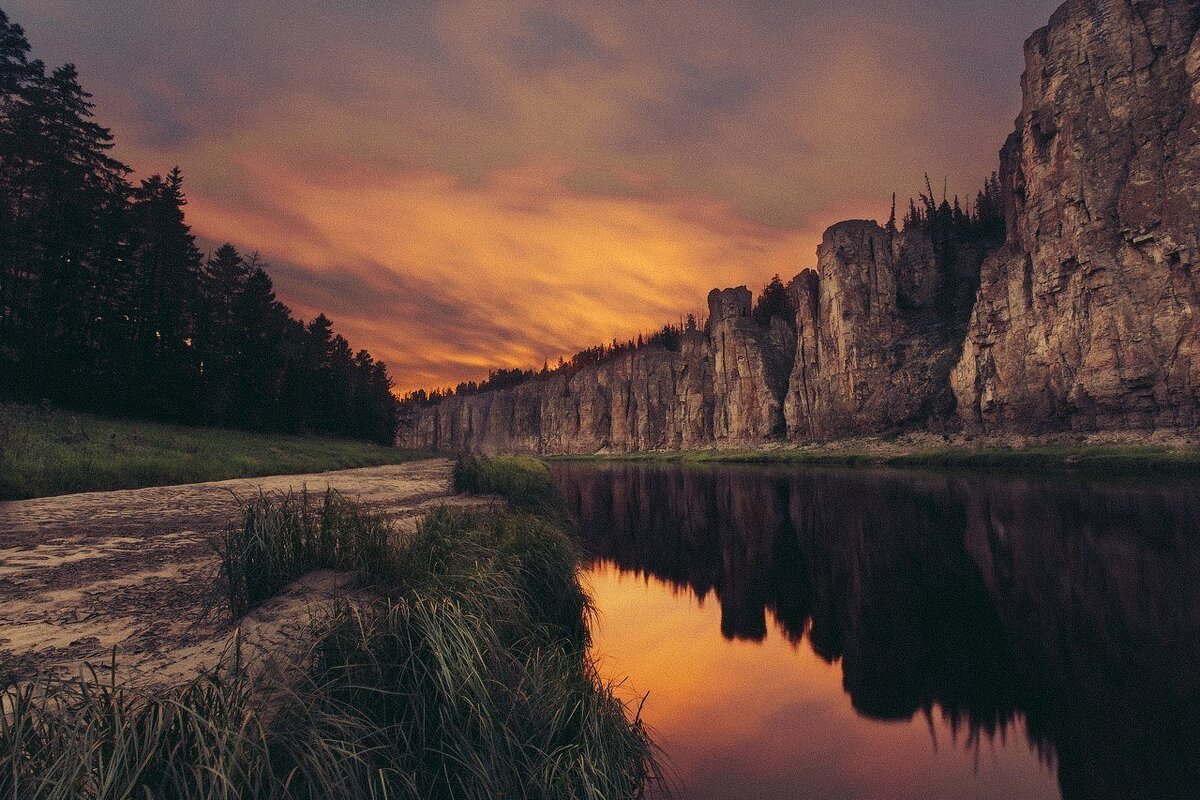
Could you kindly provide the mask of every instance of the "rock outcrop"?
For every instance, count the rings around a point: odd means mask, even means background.
[[[401,445],[449,452],[577,454],[605,450],[628,451],[701,447],[713,441],[713,387],[707,338],[700,332],[684,333],[678,352],[650,346],[581,370],[572,376],[557,375],[506,389],[448,398],[435,406],[417,411],[411,427],[401,433]]]
[[[708,331],[685,331],[676,351],[656,344],[625,353],[567,376],[555,375],[506,389],[448,398],[432,407],[417,410],[410,427],[402,431],[400,443],[410,447],[457,452],[558,454],[695,448],[721,444],[752,447],[783,434],[782,404],[791,367],[796,335],[789,321],[776,319],[766,326],[751,319],[751,293],[745,286],[711,293]]]
[[[1200,0],[1068,0],[1026,44],[1022,111],[1001,155],[1000,184],[1007,235],[1002,243],[988,229],[944,223],[959,214],[946,205],[904,230],[853,220],[830,227],[819,246],[817,270],[805,270],[788,285],[788,313],[752,311],[752,294],[744,287],[711,292],[707,328],[685,332],[677,350],[648,345],[580,370],[417,409],[399,439],[406,446],[450,451],[572,453],[725,446],[752,447],[773,440],[806,441],[923,426],[981,428],[987,432],[1200,426],[1200,121]]]
[[[785,405],[788,434],[792,440],[817,439],[876,432],[927,419],[949,407],[948,375],[960,352],[952,312],[945,304],[959,264],[938,258],[929,237],[921,230],[891,232],[870,221],[849,221],[833,226],[825,234],[818,251],[818,272],[804,271],[789,287],[797,317],[798,342]]]
[[[1200,195],[1200,1],[1069,0],[1026,43],[1022,111],[1001,155],[1001,178],[1007,194],[1008,239],[1004,247],[986,262],[962,357],[952,378],[963,423],[988,428],[1101,428],[1196,425],[1200,417]]]
[[[713,290],[708,297],[709,315],[708,331],[712,360],[715,440],[741,444],[754,444],[780,437],[784,431],[783,402],[796,345],[795,331],[788,322],[776,317],[766,327],[751,318],[752,294],[745,286],[734,289]]]

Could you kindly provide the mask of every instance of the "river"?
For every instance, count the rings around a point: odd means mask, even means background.
[[[623,682],[619,690],[657,734],[678,796],[689,798],[1087,799],[1200,798],[1200,486],[1188,481],[1094,481],[1076,477],[1016,478],[877,470],[560,463],[552,471],[576,517],[598,615],[593,650],[604,676]]]

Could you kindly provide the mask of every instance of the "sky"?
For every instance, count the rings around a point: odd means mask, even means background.
[[[398,392],[482,379],[492,367],[537,366],[603,341],[629,338],[703,309],[709,288],[746,285],[757,291],[776,273],[786,280],[814,263],[823,229],[844,218],[886,219],[893,191],[902,205],[923,187],[923,174],[967,197],[997,165],[997,153],[1019,110],[1023,39],[1047,21],[1058,0],[993,0],[650,2],[327,0],[8,0],[3,7],[26,30],[36,56],[53,65],[73,61],[117,141],[116,155],[143,176],[181,166],[189,199],[188,220],[206,250],[227,241],[266,258],[280,298],[304,319],[324,311],[351,343],[387,361]]]

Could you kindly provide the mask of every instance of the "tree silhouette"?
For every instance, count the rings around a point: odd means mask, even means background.
[[[794,321],[795,311],[792,305],[785,286],[777,273],[763,290],[756,302],[751,315],[754,320],[762,325],[769,325],[772,318],[777,317]]]
[[[259,256],[243,257],[232,244],[224,244],[205,261],[186,221],[183,173],[178,167],[129,186],[129,168],[111,156],[112,133],[94,120],[92,103],[71,63],[47,73],[41,61],[31,60],[25,32],[0,10],[0,398],[51,401],[67,406],[181,421],[240,426],[259,430],[316,431],[368,438],[390,444],[395,436],[396,404],[386,366],[361,350],[356,353],[323,314],[305,327],[277,297]]]

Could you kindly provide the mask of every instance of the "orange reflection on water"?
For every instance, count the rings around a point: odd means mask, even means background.
[[[590,568],[587,578],[598,612],[593,649],[606,679],[626,680],[620,692],[635,705],[642,694],[648,694],[641,714],[666,754],[680,796],[688,798],[908,798],[928,800],[943,798],[1047,799],[1060,797],[1055,777],[1028,746],[1022,731],[1010,731],[1006,739],[984,740],[977,747],[967,746],[934,709],[931,721],[919,714],[908,722],[879,722],[858,716],[843,688],[840,664],[824,662],[804,641],[793,646],[773,623],[764,642],[728,641],[720,635],[720,608],[716,597],[700,598],[653,577],[622,572],[604,562]]]

